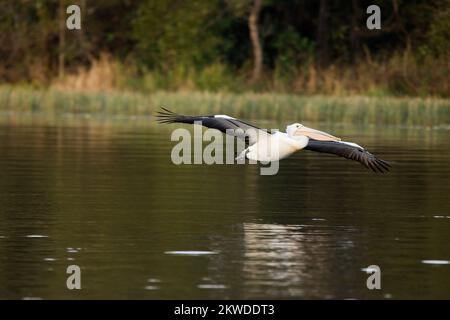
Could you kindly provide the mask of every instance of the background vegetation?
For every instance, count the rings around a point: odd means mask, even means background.
[[[352,96],[348,97],[315,95],[309,96],[287,94],[259,93],[181,92],[164,92],[160,91],[150,94],[135,92],[100,91],[96,92],[68,92],[55,89],[41,90],[5,86],[0,88],[0,118],[14,122],[20,117],[44,114],[50,124],[58,123],[76,114],[91,119],[125,119],[132,120],[143,119],[147,126],[156,123],[148,120],[162,105],[179,112],[190,114],[216,114],[225,112],[246,119],[269,119],[273,121],[287,122],[296,119],[307,122],[327,122],[358,125],[393,125],[449,128],[450,120],[450,99],[432,98],[380,97]]]
[[[0,84],[25,84],[41,88],[51,87],[62,90],[89,90],[93,91],[117,89],[130,91],[153,92],[163,90],[238,92],[251,91],[305,94],[349,95],[360,94],[376,96],[397,95],[449,97],[450,93],[449,83],[450,65],[450,0],[355,0],[349,1],[327,0],[198,0],[188,1],[147,0],[141,1],[119,0],[34,0],[0,1]],[[70,4],[79,4],[82,14],[82,29],[73,31],[65,29],[66,7]],[[382,15],[382,29],[377,32],[366,29],[366,7],[371,4],[380,5]]]

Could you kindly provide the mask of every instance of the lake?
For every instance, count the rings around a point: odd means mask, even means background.
[[[389,127],[361,127],[357,125],[314,123],[308,125],[362,145],[382,158],[394,164],[390,174],[374,174],[357,163],[333,156],[303,151],[281,162],[278,175],[261,176],[257,165],[173,165],[169,155],[175,142],[170,141],[171,130],[181,126],[150,123],[115,125],[87,119],[64,125],[51,125],[33,122],[0,124],[0,299],[126,299],[305,299],[357,299],[450,298],[450,129],[438,129]],[[68,290],[66,269],[70,264],[81,267],[81,290]],[[368,290],[366,267],[377,264],[381,270],[381,290]],[[287,123],[270,123],[254,120],[255,125],[284,128]]]

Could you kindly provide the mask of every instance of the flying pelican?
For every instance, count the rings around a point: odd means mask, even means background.
[[[356,143],[342,141],[341,139],[327,133],[307,127],[299,123],[290,124],[286,128],[286,133],[277,131],[272,133],[238,119],[225,115],[188,116],[184,115],[179,115],[162,107],[162,111],[158,111],[157,120],[161,123],[178,123],[193,124],[200,121],[203,126],[219,130],[224,133],[232,134],[238,138],[245,139],[248,146],[236,159],[241,159],[246,158],[251,160],[264,161],[275,161],[283,159],[302,149],[324,153],[332,154],[359,162],[366,167],[376,172],[388,172],[391,164],[375,156]],[[267,145],[277,144],[276,152],[267,152]]]

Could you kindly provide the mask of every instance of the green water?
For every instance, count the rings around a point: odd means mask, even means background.
[[[170,152],[174,143],[169,140],[172,127],[91,124],[90,120],[59,127],[40,124],[9,123],[0,125],[0,299],[40,298],[44,299],[119,298],[153,299],[266,298],[450,298],[450,264],[426,264],[423,260],[450,261],[450,131],[400,128],[367,128],[345,125],[309,124],[360,144],[394,164],[393,171],[386,175],[373,174],[357,163],[334,157],[305,151],[281,162],[279,173],[274,176],[261,176],[256,165],[204,165],[176,166],[171,163]],[[368,290],[366,286],[367,275],[362,269],[375,264],[381,267],[381,290]],[[66,267],[73,264],[80,266],[82,290],[66,289]]]

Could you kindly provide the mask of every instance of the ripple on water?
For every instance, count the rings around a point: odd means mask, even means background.
[[[45,258],[42,260],[47,261],[55,261],[58,259],[54,258]]]
[[[422,260],[422,263],[426,264],[439,265],[446,265],[450,264],[450,261],[448,260]]]
[[[166,251],[165,254],[176,255],[194,256],[211,255],[218,254],[218,252],[210,251]]]
[[[30,238],[48,238],[48,236],[46,235],[28,235],[25,237]]]
[[[378,270],[374,268],[370,268],[368,267],[367,268],[363,268],[360,270],[367,273],[371,273],[379,271]]]
[[[226,285],[220,284],[199,284],[197,287],[201,289],[226,289],[227,287]]]
[[[159,286],[149,285],[147,286],[145,286],[144,289],[147,290],[158,290],[159,288]]]

